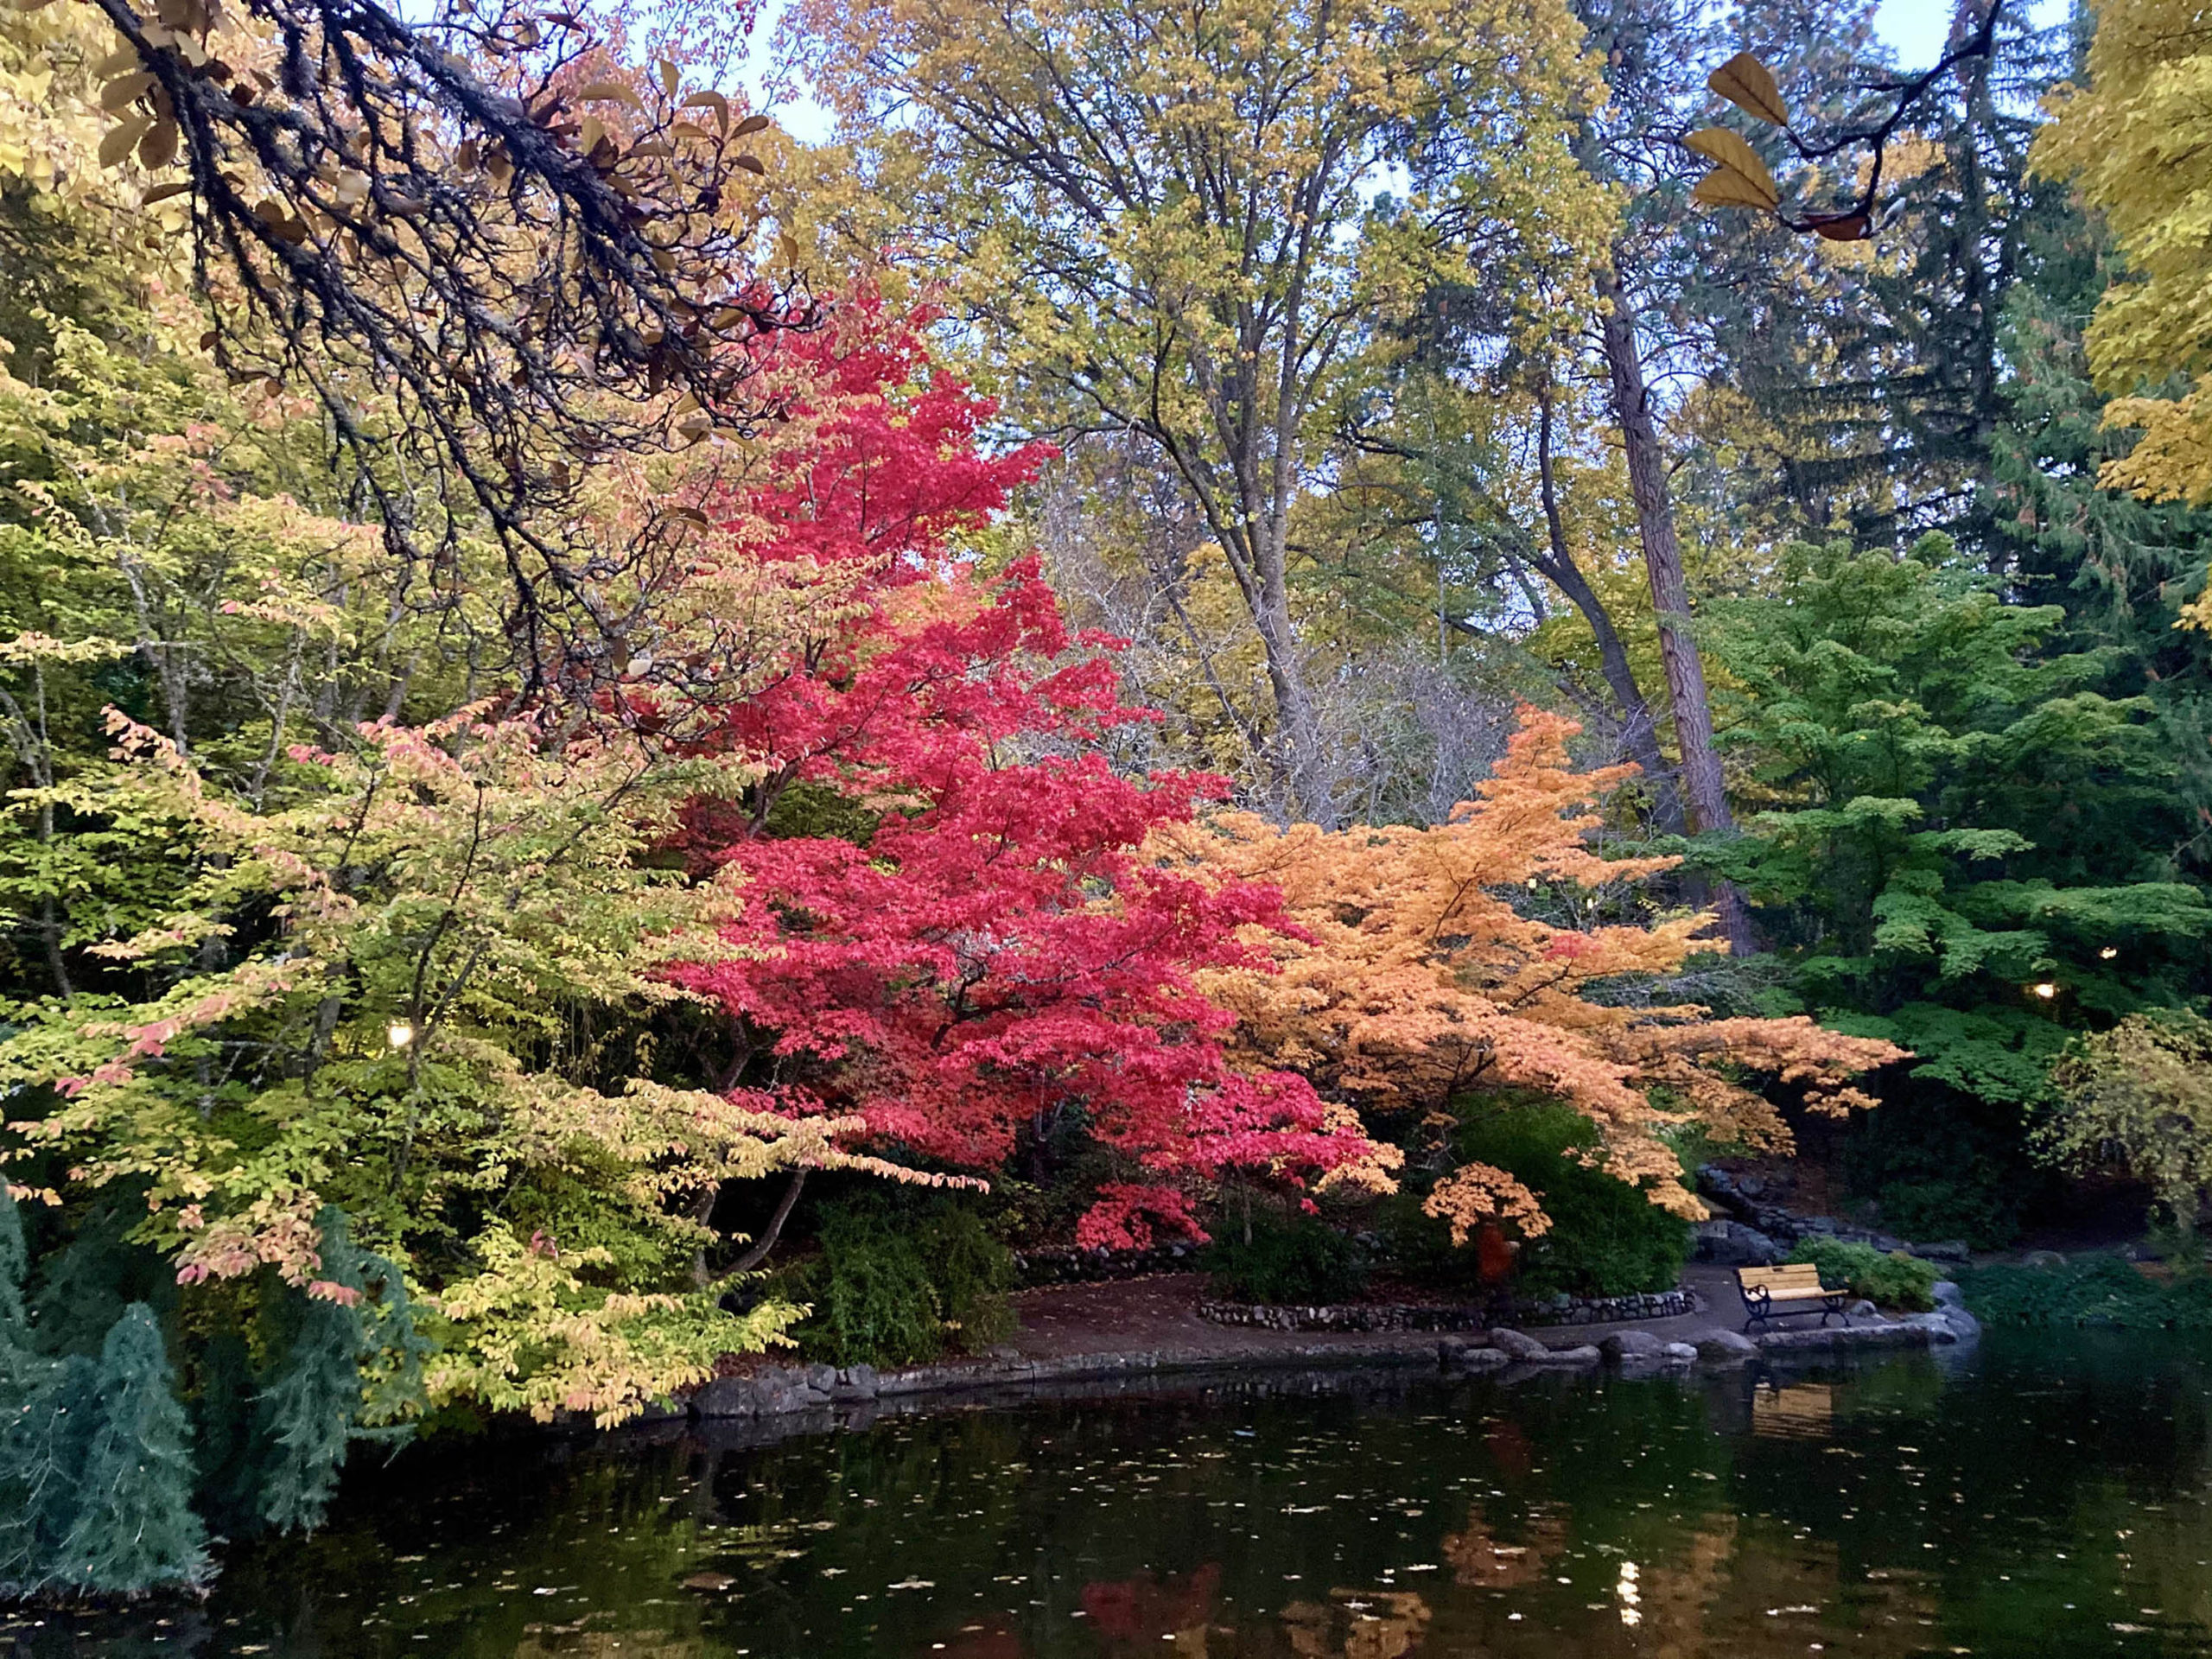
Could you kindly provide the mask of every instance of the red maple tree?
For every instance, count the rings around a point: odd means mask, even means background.
[[[1211,883],[1159,868],[1140,850],[1155,828],[1185,820],[1218,783],[1189,773],[1118,775],[1100,747],[1111,728],[1147,716],[1120,703],[1108,639],[1072,637],[1033,557],[991,574],[967,548],[1051,452],[1037,445],[988,455],[979,440],[995,404],[927,359],[917,318],[864,300],[844,307],[832,328],[780,343],[812,372],[792,413],[810,434],[766,478],[706,504],[729,556],[803,567],[836,589],[832,623],[789,644],[786,664],[728,715],[709,741],[759,768],[740,796],[696,803],[683,845],[696,868],[727,871],[745,901],[722,959],[677,970],[728,1011],[738,1034],[732,1096],[780,1113],[856,1116],[874,1140],[969,1171],[1005,1166],[1025,1129],[1040,1142],[1074,1113],[1092,1140],[1126,1156],[1128,1179],[1105,1185],[1077,1230],[1086,1246],[1141,1247],[1160,1230],[1202,1238],[1191,1185],[1236,1166],[1300,1181],[1351,1179],[1372,1153],[1350,1114],[1327,1108],[1301,1077],[1232,1069],[1221,1042],[1233,1018],[1196,988],[1199,971],[1268,966],[1237,935],[1281,920],[1274,893],[1249,882]]]

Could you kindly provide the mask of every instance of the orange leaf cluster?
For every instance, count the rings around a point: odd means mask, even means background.
[[[1245,814],[1163,831],[1154,850],[1179,866],[1277,887],[1297,933],[1254,931],[1250,943],[1273,967],[1210,973],[1205,989],[1239,1015],[1237,1060],[1252,1068],[1298,1070],[1327,1096],[1370,1113],[1440,1109],[1471,1087],[1516,1086],[1541,1090],[1575,1107],[1596,1125],[1602,1167],[1679,1214],[1701,1216],[1662,1132],[1694,1121],[1727,1141],[1779,1148],[1789,1135],[1771,1103],[1739,1080],[1750,1073],[1776,1077],[1821,1110],[1872,1105],[1851,1078],[1904,1056],[1894,1045],[1827,1032],[1807,1020],[1711,1019],[1700,1006],[1627,1007],[1592,998],[1599,982],[1671,974],[1695,948],[1710,918],[1694,914],[1639,925],[1563,926],[1522,913],[1530,887],[1586,891],[1637,882],[1672,866],[1672,859],[1605,860],[1589,848],[1594,804],[1635,768],[1573,772],[1566,749],[1574,722],[1525,707],[1507,755],[1475,799],[1435,828],[1280,829]],[[1538,1198],[1502,1171],[1471,1165],[1440,1182],[1428,1204],[1461,1236],[1484,1220],[1506,1220],[1529,1234],[1542,1228]]]

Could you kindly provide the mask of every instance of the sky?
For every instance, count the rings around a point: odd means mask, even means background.
[[[1876,30],[1896,50],[1900,66],[1909,69],[1925,68],[1940,56],[1955,7],[1952,0],[1880,0],[1876,10]],[[2049,26],[2063,20],[2068,9],[2064,0],[2029,0],[2029,12],[2038,25]]]

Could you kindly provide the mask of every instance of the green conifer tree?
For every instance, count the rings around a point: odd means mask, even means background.
[[[256,1418],[259,1461],[257,1506],[260,1520],[280,1531],[314,1529],[323,1518],[353,1440],[402,1438],[412,1427],[402,1420],[422,1399],[420,1363],[424,1346],[415,1331],[403,1277],[393,1263],[353,1245],[345,1212],[329,1206],[319,1216],[322,1278],[353,1294],[352,1300],[297,1294],[287,1299],[294,1328],[277,1370],[262,1391]]]
[[[59,1577],[76,1589],[99,1594],[138,1595],[160,1587],[196,1586],[210,1572],[204,1526],[191,1505],[194,1480],[188,1419],[174,1393],[172,1371],[154,1312],[143,1303],[131,1305],[110,1331],[102,1347],[97,1384],[98,1423],[82,1467],[76,1514],[60,1552]]]
[[[0,1378],[16,1356],[29,1354],[29,1329],[23,1291],[28,1274],[27,1247],[17,1207],[4,1174],[0,1174]]]
[[[61,1551],[78,1516],[80,1474],[85,1470],[99,1417],[99,1367],[88,1356],[73,1355],[55,1363],[26,1356],[8,1382],[5,1421],[0,1425],[0,1592],[27,1599],[60,1583]]]
[[[1853,1143],[1856,1179],[1881,1199],[1885,1223],[1909,1236],[2004,1243],[2036,1174],[2024,1155],[2024,1115],[2049,1100],[2050,1067],[2074,1034],[2202,994],[2212,909],[2202,887],[2178,880],[2169,850],[2183,832],[2179,764],[2150,696],[2108,696],[2110,649],[2064,650],[2063,609],[2009,603],[2005,584],[1937,533],[1901,556],[1841,542],[1787,550],[1780,595],[1715,607],[1715,652],[1732,676],[1724,695],[1730,740],[1758,811],[1728,871],[1761,906],[1761,924],[1793,960],[1794,1007],[1840,1029],[1899,1042],[1916,1056]]]

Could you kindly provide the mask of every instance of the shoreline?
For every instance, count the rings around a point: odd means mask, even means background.
[[[1204,1276],[1188,1274],[1020,1292],[1014,1300],[1021,1322],[1014,1343],[981,1357],[880,1370],[866,1365],[769,1364],[712,1381],[640,1421],[721,1421],[820,1416],[830,1427],[840,1415],[879,1415],[887,1402],[903,1410],[996,1395],[1011,1400],[1068,1385],[1112,1383],[1204,1374],[1429,1370],[1443,1376],[1477,1374],[1508,1376],[1605,1369],[1633,1376],[1733,1369],[1752,1363],[1815,1363],[1868,1351],[1973,1343],[1980,1327],[1946,1284],[1935,1313],[1897,1317],[1859,1315],[1848,1325],[1787,1325],[1746,1338],[1723,1311],[1735,1298],[1726,1270],[1693,1268],[1684,1277],[1694,1310],[1662,1319],[1530,1330],[1333,1332],[1213,1323],[1204,1317]]]

